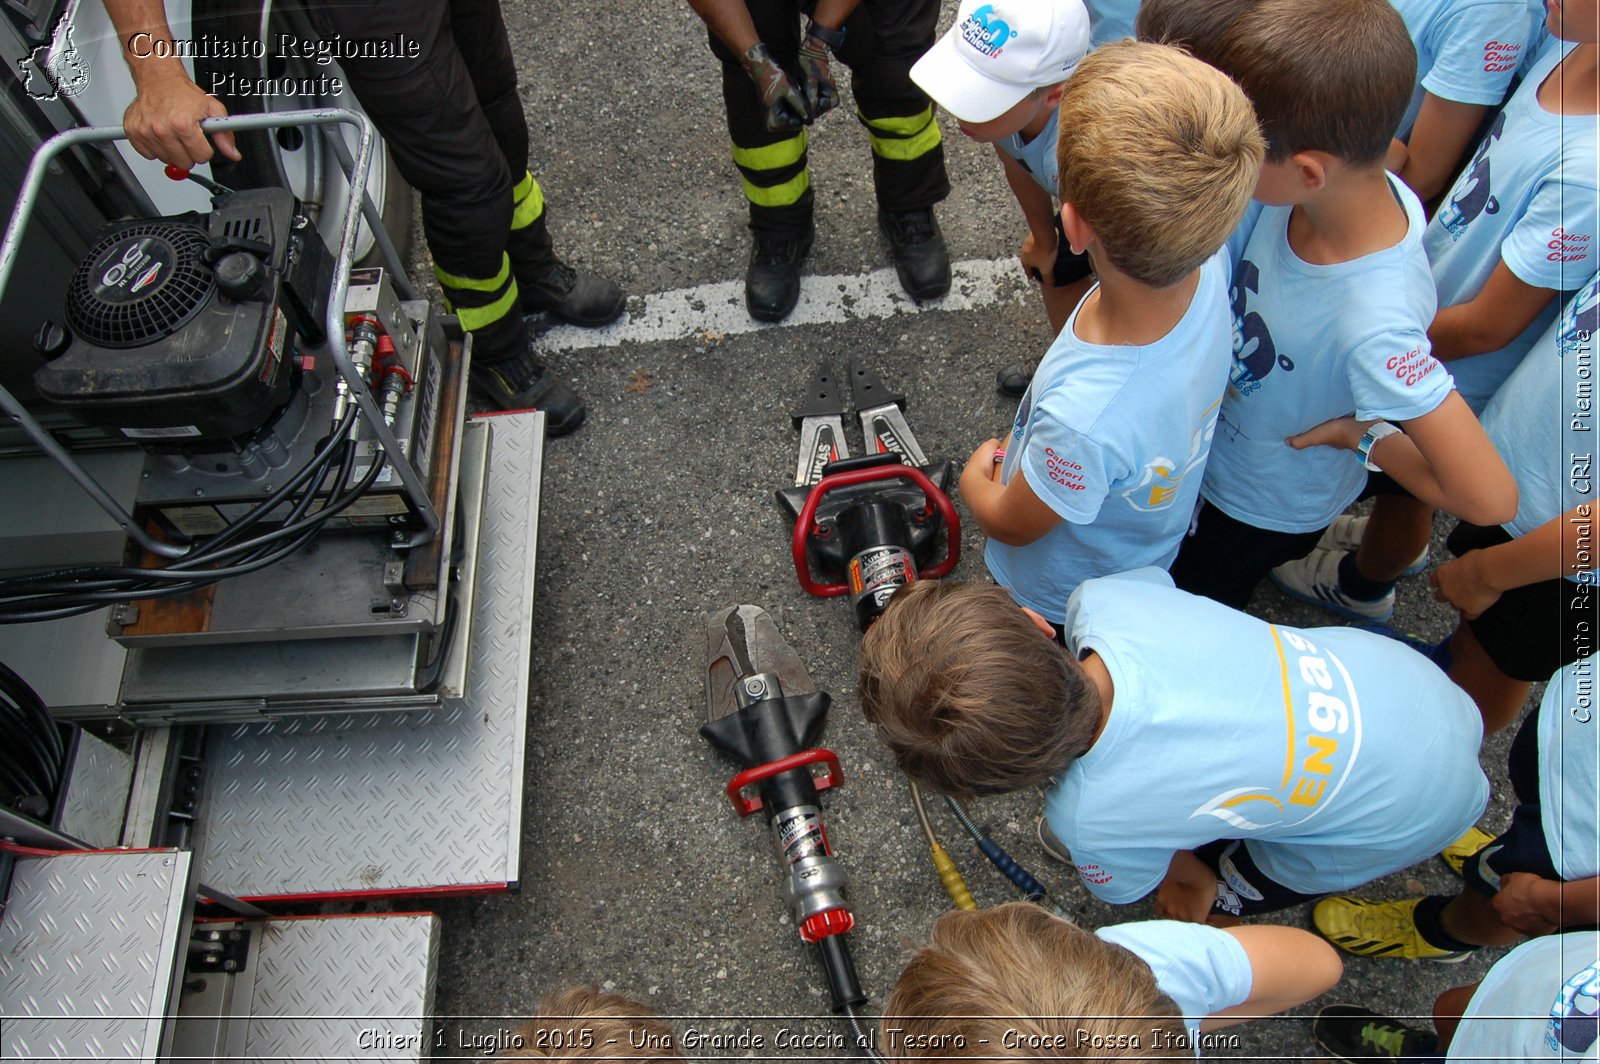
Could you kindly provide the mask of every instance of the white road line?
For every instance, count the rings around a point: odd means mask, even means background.
[[[783,323],[769,324],[753,321],[745,311],[742,281],[721,282],[644,296],[643,308],[604,328],[588,329],[561,324],[539,334],[535,346],[548,352],[687,339],[706,334],[736,335],[767,329],[858,321],[919,313],[972,310],[1017,302],[1029,295],[1031,289],[1015,259],[1000,260],[968,260],[952,264],[952,291],[943,299],[920,307],[904,294],[893,270],[887,268],[860,275],[804,276],[797,308]]]

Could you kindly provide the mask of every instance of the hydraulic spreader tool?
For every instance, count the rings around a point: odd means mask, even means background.
[[[860,422],[865,453],[850,458],[844,430],[845,403],[828,361],[819,362],[803,405],[791,415],[802,436],[794,486],[778,490],[778,500],[794,521],[790,550],[800,584],[809,593],[823,598],[848,594],[863,632],[883,612],[894,592],[920,578],[934,579],[948,575],[959,561],[960,522],[946,491],[955,470],[949,460],[929,464],[904,417],[905,397],[889,393],[878,375],[850,360],[847,373],[852,401]],[[945,558],[931,565],[941,530],[945,531]],[[825,578],[813,579],[813,561]]]

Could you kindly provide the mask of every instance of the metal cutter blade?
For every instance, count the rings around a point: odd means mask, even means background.
[[[753,605],[735,605],[713,613],[708,620],[708,649],[706,681],[708,721],[716,721],[738,710],[734,689],[741,678],[763,672],[775,674],[781,683],[784,695],[814,694],[816,687],[800,657],[779,633],[767,611]]]

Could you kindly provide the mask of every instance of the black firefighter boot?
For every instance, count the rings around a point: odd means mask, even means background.
[[[754,320],[777,323],[787,317],[797,304],[800,291],[801,269],[812,244],[814,234],[809,230],[795,234],[753,228],[753,243],[747,271],[745,291],[747,311]]]
[[[473,333],[474,351],[470,374],[470,387],[498,411],[539,409],[546,414],[546,433],[552,437],[565,435],[577,429],[584,421],[586,412],[583,402],[568,384],[554,375],[530,349],[526,324],[519,314],[509,313],[495,322]]]
[[[921,302],[941,298],[947,294],[951,285],[951,271],[948,250],[931,208],[892,212],[880,208],[878,214],[879,227],[890,240],[895,268],[902,287],[914,300]]]
[[[619,286],[604,277],[575,269],[563,262],[554,253],[546,222],[548,210],[521,230],[513,231],[510,252],[524,313],[544,312],[568,323],[586,327],[604,326],[617,320],[624,313],[626,296]]]

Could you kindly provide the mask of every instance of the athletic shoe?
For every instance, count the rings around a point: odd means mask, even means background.
[[[1442,850],[1438,856],[1457,876],[1462,876],[1465,863],[1496,838],[1475,826]]]
[[[765,322],[778,322],[788,316],[796,305],[800,294],[802,266],[812,244],[813,234],[809,231],[799,235],[787,235],[756,230],[746,274],[745,296],[747,311],[753,319]]]
[[[1006,397],[1020,399],[1026,392],[1038,365],[1037,358],[1008,364],[996,373],[997,390]]]
[[[470,370],[470,386],[497,410],[518,410],[537,409],[545,412],[547,436],[561,436],[576,430],[583,422],[586,412],[582,401],[568,385],[551,374],[545,365],[529,351],[508,360],[488,365],[474,363]]]
[[[1036,833],[1039,844],[1046,854],[1050,858],[1069,865],[1074,864],[1069,851],[1065,844],[1051,831],[1045,818],[1041,816],[1036,821]]]
[[[1419,1056],[1436,1051],[1438,1036],[1428,1030],[1409,1026],[1360,1006],[1336,1004],[1322,1008],[1314,1019],[1312,1029],[1313,1039],[1335,1059],[1350,1062],[1397,1059]]]
[[[1395,595],[1392,589],[1377,600],[1362,600],[1348,594],[1338,585],[1339,564],[1346,553],[1317,548],[1304,558],[1278,565],[1269,575],[1273,583],[1286,594],[1299,600],[1320,606],[1353,621],[1383,622],[1389,620],[1395,609]]]
[[[937,222],[930,207],[900,212],[878,211],[879,226],[890,241],[895,268],[900,282],[906,293],[919,302],[940,298],[947,294],[951,285],[951,268],[947,247]]]
[[[1338,516],[1325,532],[1317,544],[1318,548],[1344,553],[1355,551],[1359,547],[1370,517],[1345,514]],[[1422,552],[1401,574],[1402,579],[1420,575],[1427,567],[1429,560],[1429,549],[1425,546]]]
[[[1455,964],[1465,959],[1472,951],[1449,951],[1434,946],[1423,939],[1414,922],[1414,912],[1421,898],[1382,902],[1347,896],[1334,896],[1321,901],[1313,908],[1312,919],[1316,930],[1328,941],[1347,952],[1361,956],[1416,959]]]

